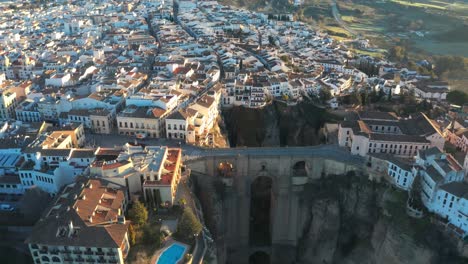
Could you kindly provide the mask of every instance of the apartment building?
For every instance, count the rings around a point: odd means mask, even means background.
[[[16,120],[22,121],[25,122],[39,122],[43,121],[43,119],[42,114],[38,111],[37,106],[37,102],[33,100],[29,99],[26,99],[17,106],[15,110],[16,116]]]
[[[135,136],[139,138],[151,137],[152,138],[161,138],[164,134],[164,127],[165,117],[169,112],[165,110],[160,108],[140,107],[133,105],[126,108],[121,112],[117,115],[117,125],[119,134],[126,135],[130,135]]]
[[[115,126],[115,115],[112,115],[112,114],[109,110],[105,109],[94,109],[90,111],[90,113],[89,118],[91,122],[91,128],[94,133],[103,134],[110,134],[113,130]]]
[[[449,154],[442,152],[438,149],[434,147],[426,150],[420,150],[415,157],[415,161],[417,172],[421,177],[422,192],[421,195],[422,200],[426,207],[431,211],[438,212],[438,208],[436,205],[436,194],[440,186],[452,182],[459,182],[463,181],[465,172],[460,164]]]
[[[189,143],[202,143],[207,140],[207,135],[213,127],[216,121],[216,119],[219,113],[218,108],[218,103],[215,96],[205,95],[201,99],[187,107],[186,109],[182,109],[173,113],[165,119],[166,137],[170,139],[182,139]]]
[[[178,110],[180,111],[176,111],[170,115],[166,118],[166,137],[170,139],[176,139],[187,140],[188,142],[192,141],[188,136],[188,123],[189,125],[188,119],[188,115],[182,110]]]
[[[440,186],[436,194],[436,198],[433,205],[434,211],[442,217],[447,219],[449,223],[448,227],[461,237],[466,237],[468,234],[468,184],[464,182],[451,182]]]
[[[4,90],[0,91],[0,118],[1,120],[5,120],[14,119],[15,117],[15,110],[17,106],[16,92],[12,92],[7,89],[8,90]]]
[[[77,182],[67,185],[55,198],[53,202],[33,228],[31,234],[26,241],[35,264],[58,263],[114,263],[123,264],[130,248],[128,237],[128,229],[129,223],[125,221],[124,213],[126,209],[128,200],[123,187],[103,180],[80,178]]]

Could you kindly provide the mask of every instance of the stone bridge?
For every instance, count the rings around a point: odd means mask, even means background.
[[[186,164],[193,172],[215,177],[220,177],[227,186],[227,194],[223,202],[222,217],[220,225],[221,231],[217,242],[219,263],[272,263],[291,264],[295,259],[297,243],[303,232],[306,211],[301,208],[300,197],[304,184],[328,174],[343,174],[349,171],[366,171],[365,161],[361,157],[353,156],[347,151],[336,146],[328,145],[309,147],[255,148],[210,149],[193,151],[187,154]]]

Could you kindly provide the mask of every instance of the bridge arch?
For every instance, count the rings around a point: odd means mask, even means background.
[[[252,182],[250,186],[250,203],[249,244],[253,246],[264,246],[271,245],[272,235],[272,206],[273,184],[273,178],[266,176],[257,176]]]

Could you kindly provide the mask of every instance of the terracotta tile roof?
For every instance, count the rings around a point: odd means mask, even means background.
[[[160,117],[164,115],[167,111],[163,109],[159,108],[154,108],[152,111],[152,112],[154,116],[159,118]]]
[[[117,248],[121,246],[127,233],[128,223],[119,222],[118,218],[122,213],[123,206],[126,200],[124,187],[98,179],[79,178],[76,183],[66,186],[61,193],[58,194],[53,202],[33,228],[30,236],[25,243],[64,246],[103,247]]]

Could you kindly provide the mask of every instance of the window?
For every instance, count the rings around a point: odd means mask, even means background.
[[[171,130],[171,124],[168,124],[168,130]]]

